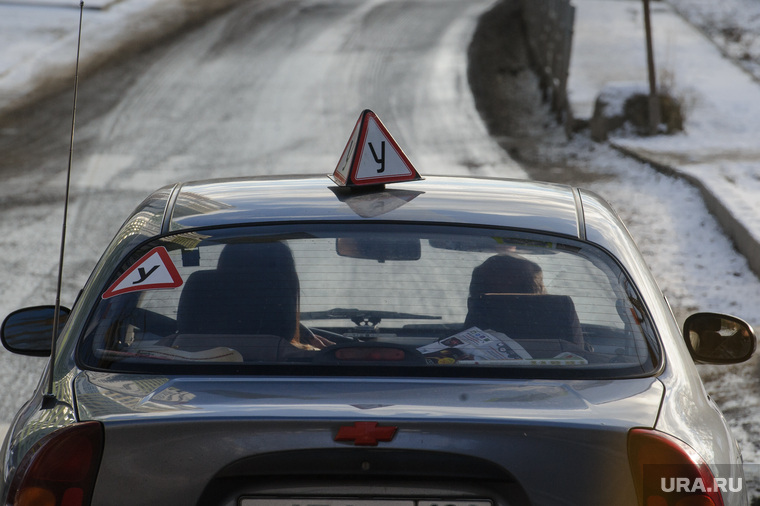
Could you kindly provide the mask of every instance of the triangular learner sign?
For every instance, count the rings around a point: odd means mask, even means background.
[[[422,179],[414,167],[374,112],[365,109],[360,116],[331,178],[335,182],[342,186],[354,186],[377,185],[394,182],[418,180]]]
[[[175,288],[182,285],[183,281],[169,255],[168,251],[164,247],[160,246],[153,249],[145,255],[120,276],[102,296],[103,299],[131,292],[167,288]]]

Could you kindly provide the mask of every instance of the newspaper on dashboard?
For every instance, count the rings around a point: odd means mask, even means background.
[[[484,331],[477,327],[472,327],[454,335],[427,345],[416,348],[424,357],[428,364],[443,364],[468,363],[484,361],[528,360],[532,357],[522,346],[504,334],[493,331]]]

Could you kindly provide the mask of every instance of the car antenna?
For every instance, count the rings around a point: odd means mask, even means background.
[[[63,269],[66,235],[72,164],[77,100],[78,92],[79,67],[84,0],[79,3],[80,8],[74,81],[73,105],[71,121],[69,151],[65,192],[64,207],[61,236],[55,306],[51,344],[51,349],[47,391],[43,397],[42,409],[52,408],[56,402],[54,392],[54,371],[57,339],[59,331],[62,284]]]

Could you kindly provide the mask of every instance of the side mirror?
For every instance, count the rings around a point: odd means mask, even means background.
[[[31,356],[50,356],[55,312],[55,306],[37,306],[18,310],[7,316],[0,328],[0,339],[7,350],[13,353]],[[60,333],[68,318],[70,312],[68,308],[60,307],[58,326],[56,334]]]
[[[697,313],[688,317],[684,323],[683,335],[690,353],[694,361],[699,363],[728,364],[740,363],[749,359],[756,349],[756,337],[753,328],[741,319],[731,316],[713,313]]]

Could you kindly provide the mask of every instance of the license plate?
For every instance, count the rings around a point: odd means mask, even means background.
[[[416,506],[415,501],[405,500],[387,500],[331,498],[313,498],[281,499],[277,498],[269,499],[266,498],[262,499],[243,499],[240,506]]]
[[[290,499],[276,498],[246,498],[241,500],[240,506],[492,506],[491,500],[433,500],[427,499],[423,500],[387,499],[362,499],[340,498],[312,498],[294,498]]]

